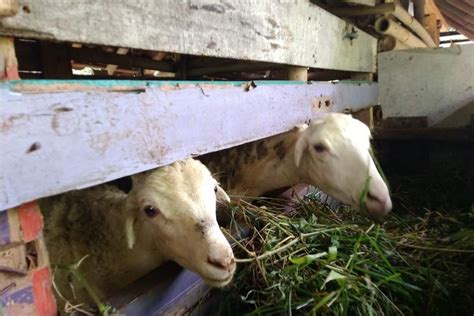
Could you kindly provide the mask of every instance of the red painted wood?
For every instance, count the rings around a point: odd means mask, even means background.
[[[24,204],[18,207],[18,212],[21,226],[23,234],[23,238],[24,242],[29,242],[38,238],[42,233],[43,226],[43,222],[39,207],[36,201],[32,201]]]
[[[56,302],[54,296],[52,292],[52,279],[51,272],[49,268],[42,268],[33,272],[32,278],[32,282],[34,302],[36,309],[36,316],[53,316],[57,315],[57,311]]]
[[[14,38],[7,38],[7,40],[0,43],[1,45],[6,47],[0,47],[1,55],[5,54],[7,56],[3,56],[0,58],[4,58],[5,66],[3,73],[0,70],[0,79],[5,80],[20,80],[18,69],[18,64],[15,52],[14,45]]]

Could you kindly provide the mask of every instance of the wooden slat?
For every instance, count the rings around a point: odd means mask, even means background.
[[[448,48],[439,48],[433,49],[429,48],[383,52],[378,55],[378,79],[380,90],[380,103],[383,109],[384,117],[417,116],[428,116],[428,126],[432,126],[441,122],[455,112],[474,102],[474,71],[474,45],[458,45]],[[458,119],[458,126],[466,125],[470,119],[462,114]]]
[[[179,1],[171,0],[147,1],[136,1],[132,4],[127,0],[79,1],[24,0],[21,4],[29,10],[21,10],[14,16],[3,19],[0,23],[0,34],[66,41],[98,44],[197,55],[259,61],[317,68],[366,72],[374,72],[375,68],[374,57],[376,53],[376,39],[364,32],[355,28],[358,37],[352,39],[344,34],[352,32],[352,27],[346,22],[308,1],[265,1],[241,0],[236,2],[221,0],[212,2],[205,0]]]
[[[312,117],[312,98],[322,96],[331,100],[334,112],[349,107],[356,109],[377,103],[377,88],[376,84],[354,83],[319,83],[307,84],[296,82],[255,82],[256,87],[250,90],[245,82],[195,83],[145,81],[30,81],[25,80],[0,85],[0,125],[2,132],[0,136],[0,210],[34,199],[101,183],[163,165],[196,154],[202,154],[230,147],[286,131]]]
[[[182,268],[175,263],[169,262],[136,281],[112,297],[106,300],[119,312],[126,315],[186,315],[186,312],[206,294],[210,289],[198,275],[188,270]]]
[[[164,71],[175,71],[175,66],[169,63],[153,60],[154,59],[138,56],[134,56],[104,52],[97,49],[89,48],[72,48],[70,52],[71,58],[76,61],[117,65],[127,67],[152,69]]]
[[[467,142],[474,143],[474,134],[471,129],[461,128],[455,129],[457,128],[381,128],[379,129],[375,129],[374,133],[374,139],[379,140],[418,140],[435,141],[458,142]]]

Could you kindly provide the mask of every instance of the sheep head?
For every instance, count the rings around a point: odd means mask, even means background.
[[[221,189],[206,167],[201,162],[191,159],[182,161],[147,172],[132,176],[132,188],[127,199],[127,218],[125,226],[129,247],[142,247],[146,245],[147,249],[154,249],[162,255],[165,260],[171,260],[192,271],[201,275],[207,284],[216,287],[223,287],[231,281],[236,267],[231,247],[221,231],[216,220],[216,195],[223,201],[230,200],[226,193]],[[135,243],[135,234],[137,238]]]
[[[392,205],[388,188],[381,176],[370,153],[370,130],[366,125],[346,114],[332,113],[323,116],[315,120],[301,132],[295,146],[294,159],[299,171],[308,184],[315,185],[326,193],[343,202],[357,208],[366,207],[369,215],[378,216],[387,214],[391,210]],[[361,194],[369,186],[365,205],[361,205]]]

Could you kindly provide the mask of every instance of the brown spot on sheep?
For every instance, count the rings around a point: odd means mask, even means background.
[[[264,158],[268,153],[268,150],[266,146],[264,141],[259,141],[257,144],[256,148],[257,154],[257,159],[260,160]]]
[[[283,160],[286,154],[286,151],[283,140],[282,140],[275,144],[273,148],[280,160]]]

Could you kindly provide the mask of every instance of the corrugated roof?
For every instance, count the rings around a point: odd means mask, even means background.
[[[458,31],[470,39],[474,41],[474,0],[435,0],[435,2],[441,12],[445,18],[447,23]]]

